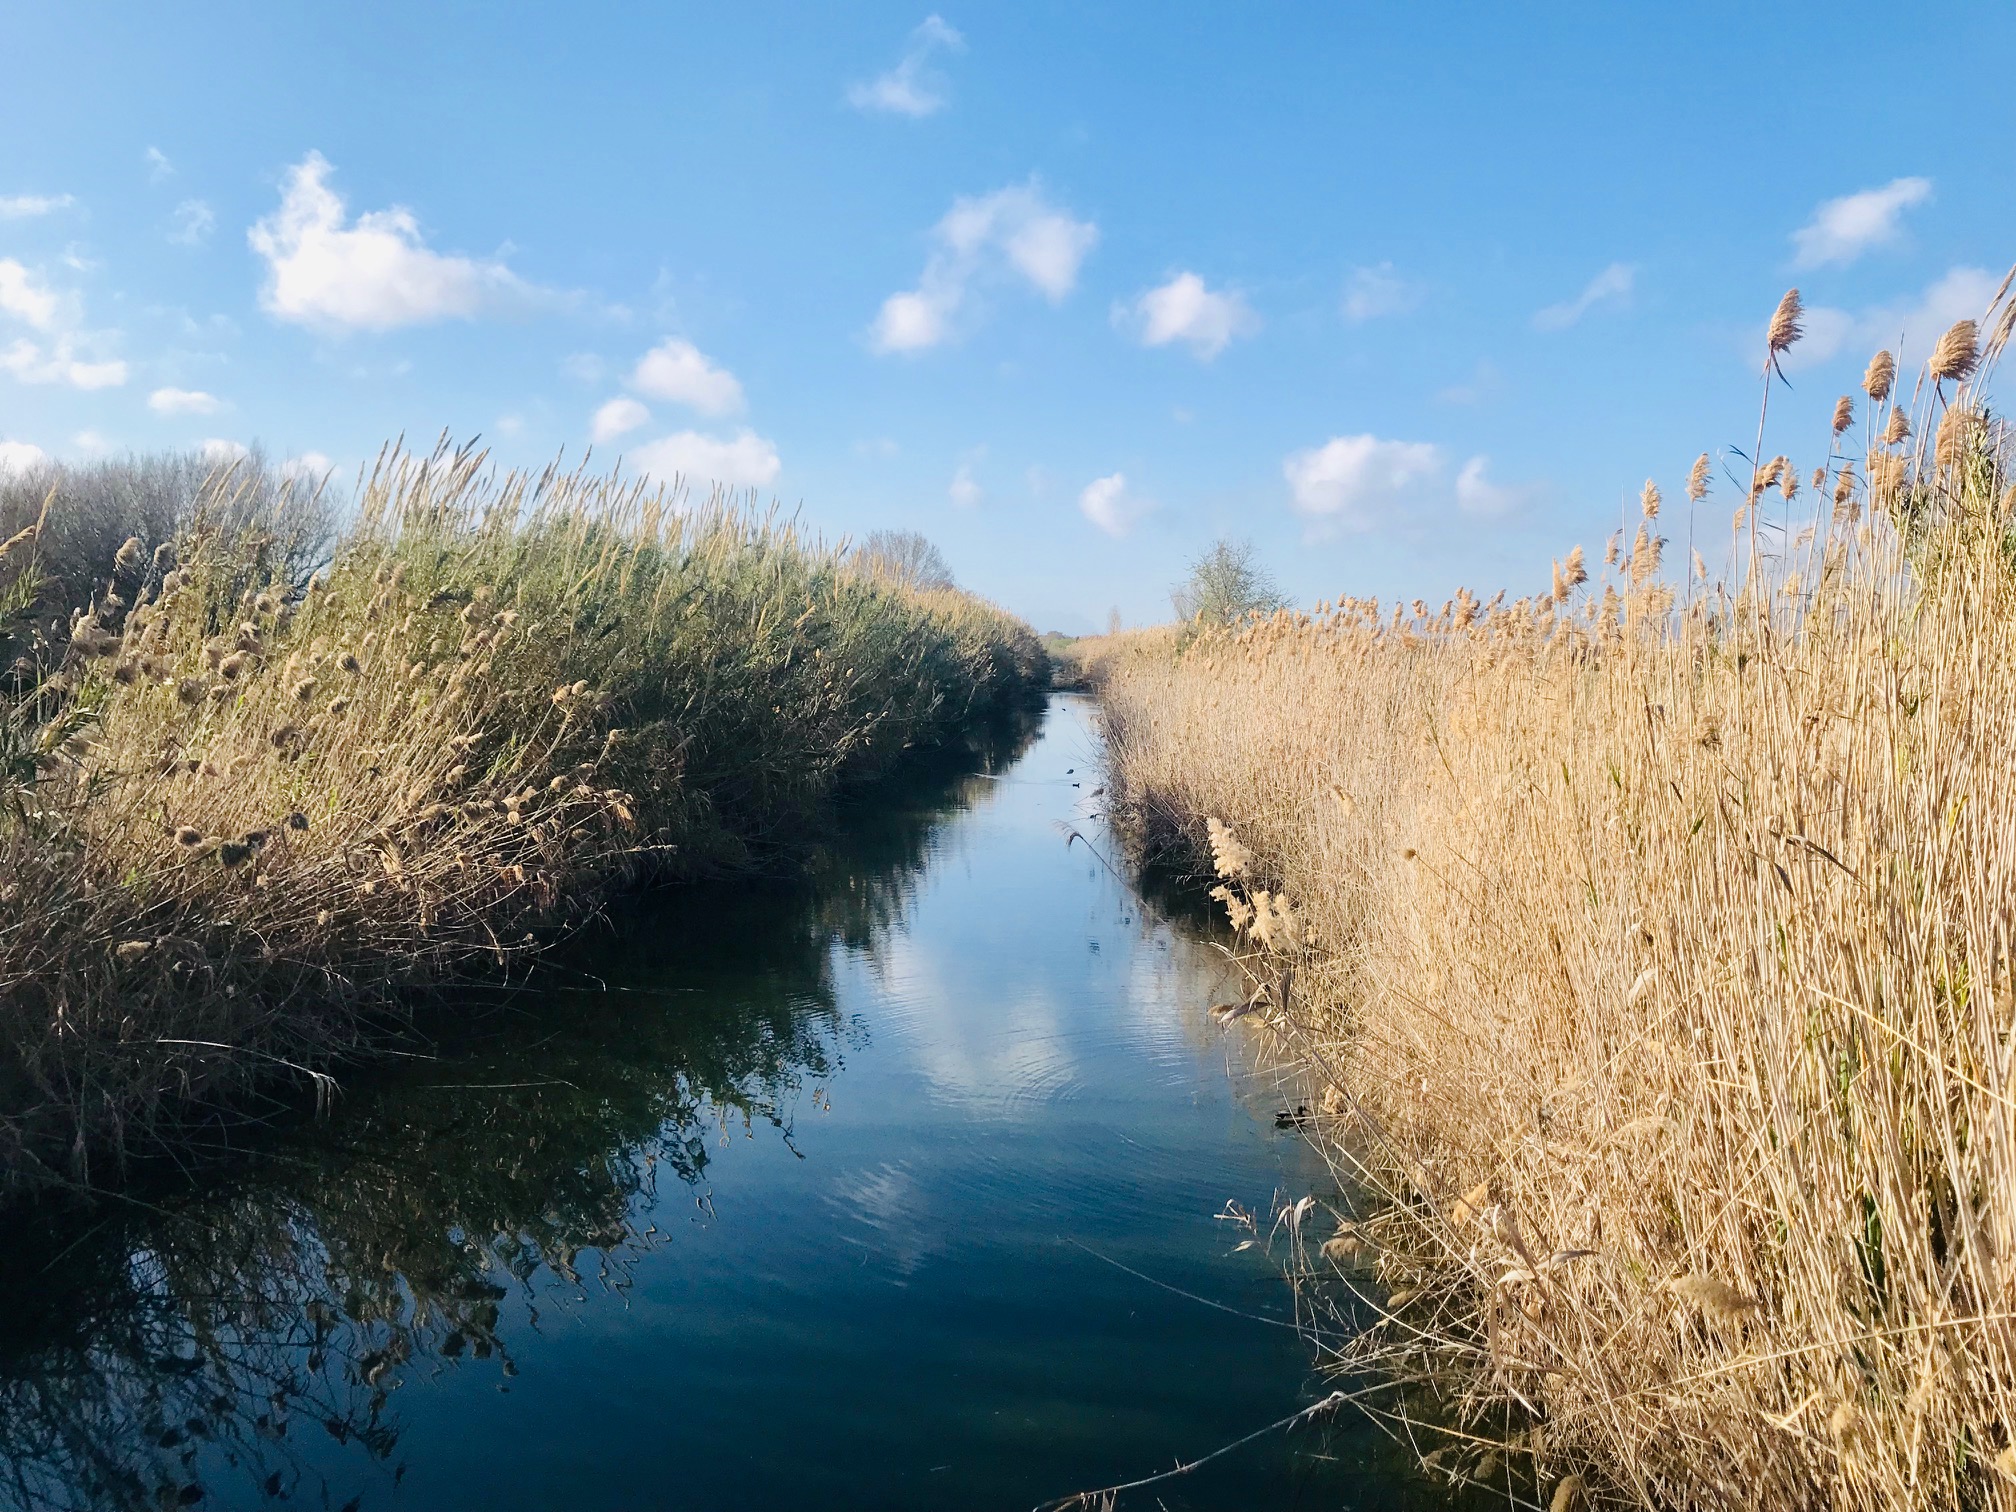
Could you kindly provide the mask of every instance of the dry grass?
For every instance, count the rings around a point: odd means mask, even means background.
[[[1161,631],[1083,651],[1102,677],[1113,773],[1146,840],[1210,852],[1281,1047],[1316,1079],[1317,1139],[1380,1202],[1355,1225],[1352,1264],[1376,1325],[1345,1352],[1455,1389],[1472,1425],[1520,1421],[1542,1487],[1578,1472],[1570,1499],[1724,1508],[2016,1506],[2016,990],[2011,936],[2016,864],[2016,572],[2012,572],[2010,437],[1980,405],[1996,352],[1969,322],[1938,343],[1909,428],[1893,423],[1890,361],[1872,363],[1866,414],[1822,438],[1822,485],[1794,506],[1799,469],[1784,458],[1738,481],[1727,581],[1674,584],[1657,572],[1656,489],[1633,545],[1613,542],[1601,583],[1576,586],[1576,558],[1557,568],[1553,592],[1507,605],[1460,596],[1436,615],[1351,602],[1192,640]],[[1798,332],[1796,296],[1773,319],[1765,376]]]
[[[940,740],[1041,686],[1043,654],[1026,627],[968,595],[894,588],[780,522],[720,505],[689,511],[661,493],[582,474],[494,477],[480,456],[442,451],[427,459],[388,453],[362,491],[358,517],[312,580],[294,570],[294,538],[244,509],[247,479],[215,477],[173,541],[128,543],[77,619],[44,623],[33,587],[34,533],[19,534],[0,586],[22,613],[0,688],[0,1181],[87,1181],[94,1159],[151,1142],[165,1122],[276,1069],[317,1077],[428,983],[509,967],[616,883],[641,876],[690,877],[758,863],[815,818],[841,785],[883,772],[906,747]]]

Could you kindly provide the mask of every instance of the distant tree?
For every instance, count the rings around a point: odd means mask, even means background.
[[[955,583],[949,564],[940,549],[920,532],[879,530],[868,535],[855,549],[854,556],[859,565],[916,589],[950,589]]]
[[[1212,624],[1228,624],[1252,612],[1272,613],[1288,603],[1268,571],[1256,563],[1251,542],[1220,538],[1211,548],[1192,562],[1188,578],[1171,592],[1172,603],[1179,617],[1188,622],[1200,617]]]
[[[1109,610],[1106,634],[1111,635],[1117,635],[1123,630],[1123,621],[1120,609],[1116,606]]]

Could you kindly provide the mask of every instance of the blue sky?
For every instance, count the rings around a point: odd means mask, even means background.
[[[1695,454],[1751,443],[1762,323],[1789,284],[1814,308],[1769,447],[1818,461],[1832,406],[1881,344],[1922,356],[1939,327],[1979,310],[2016,253],[2015,98],[1976,69],[2016,54],[2016,7],[1730,6],[914,5],[134,5],[9,0],[0,31],[0,459],[228,442],[352,471],[389,436],[482,435],[508,464],[594,453],[631,471],[719,476],[779,499],[828,535],[914,527],[941,543],[961,580],[1050,628],[1166,618],[1168,585],[1216,534],[1247,535],[1296,597],[1544,587],[1550,557],[1605,538],[1648,475],[1676,497]],[[1711,539],[1733,506],[1726,483],[1702,512]]]

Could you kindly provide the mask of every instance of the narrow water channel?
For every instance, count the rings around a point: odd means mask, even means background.
[[[1081,700],[1057,698],[1035,737],[970,769],[875,797],[801,884],[690,889],[642,901],[530,991],[391,1067],[356,1076],[326,1114],[294,1116],[84,1219],[19,1226],[0,1243],[0,1504],[33,1509],[291,1505],[331,1509],[1026,1508],[1053,1497],[1161,1471],[1294,1411],[1326,1392],[1290,1319],[1279,1270],[1219,1213],[1324,1189],[1324,1177],[1204,1008],[1225,990],[1208,951],[1105,868],[1094,721]],[[1382,1437],[1350,1419],[1269,1438],[1120,1503],[1123,1508],[1337,1508],[1434,1504]]]

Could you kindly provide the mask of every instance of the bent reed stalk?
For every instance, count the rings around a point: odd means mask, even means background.
[[[720,498],[689,510],[677,493],[579,471],[497,475],[481,454],[442,448],[426,458],[388,449],[362,484],[355,518],[311,576],[300,559],[313,502],[242,466],[203,481],[170,539],[127,539],[68,622],[53,616],[34,548],[66,511],[65,480],[54,478],[40,518],[12,532],[0,574],[0,875],[0,1189],[83,1183],[123,1153],[157,1144],[176,1121],[275,1072],[314,1077],[400,1019],[417,988],[509,969],[623,881],[701,877],[760,864],[815,820],[839,788],[886,772],[905,749],[943,741],[1026,700],[1047,683],[1047,660],[1030,630],[1004,612],[957,590],[918,591],[860,566],[778,518]]]
[[[1870,364],[1858,445],[1850,401],[1838,405],[1809,494],[1789,458],[1751,461],[1730,542],[1734,581],[1711,583],[1695,559],[1682,589],[1659,574],[1658,490],[1648,485],[1635,542],[1612,541],[1598,589],[1571,555],[1547,592],[1509,604],[1461,593],[1438,614],[1351,600],[1216,631],[1143,631],[1082,649],[1103,691],[1112,781],[1141,840],[1208,857],[1264,1009],[1248,1015],[1314,1082],[1309,1130],[1374,1208],[1343,1224],[1313,1263],[1353,1286],[1372,1325],[1333,1360],[1434,1381],[1480,1439],[1511,1420],[1546,1499],[1710,1508],[2016,1506],[2016,530],[2016,446],[1982,395],[2016,318],[2006,283],[1984,326],[1963,322],[1940,340],[1916,395],[1893,395],[1894,358]],[[1473,1452],[1414,1423],[1439,1466]],[[1767,368],[1798,333],[1778,322]],[[1689,479],[1691,503],[1706,493],[1706,458]]]

